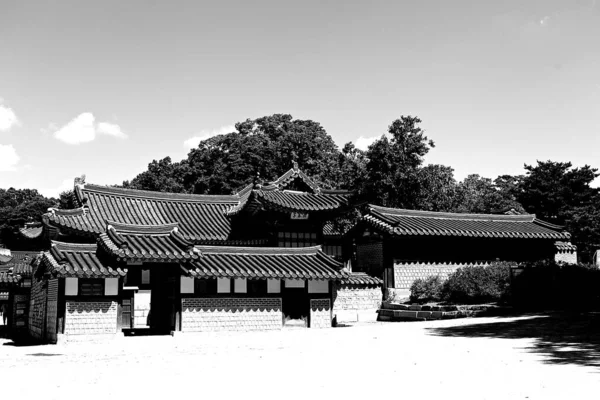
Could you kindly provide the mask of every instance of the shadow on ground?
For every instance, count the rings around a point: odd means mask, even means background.
[[[544,355],[547,363],[562,364],[576,364],[600,368],[600,313],[545,313],[543,314],[525,315],[524,318],[518,319],[498,318],[498,322],[439,328],[428,328],[429,334],[452,337],[482,337],[512,339],[534,339],[534,345],[527,350]]]

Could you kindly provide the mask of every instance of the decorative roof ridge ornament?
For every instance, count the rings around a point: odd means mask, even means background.
[[[493,221],[504,222],[502,221],[519,222],[530,222],[541,221],[537,219],[535,214],[509,214],[489,214],[467,213],[442,212],[436,211],[414,210],[388,207],[368,204],[369,212],[375,215],[380,216],[421,217],[422,218],[441,219],[464,220]],[[553,225],[542,221],[541,222],[549,225]]]
[[[195,251],[204,254],[221,254],[244,255],[266,255],[275,256],[298,255],[318,255],[319,253],[323,253],[321,245],[294,248],[280,247],[257,247],[235,246],[196,245],[194,247]]]
[[[107,231],[109,227],[113,229],[116,233],[121,234],[146,235],[169,235],[173,230],[178,228],[179,222],[152,225],[134,224],[122,223],[105,219],[105,223],[107,224]]]
[[[74,186],[85,186],[86,175],[84,174],[83,174],[79,177],[75,177],[74,180]]]
[[[87,193],[91,193],[97,196],[112,196],[130,199],[140,198],[146,200],[170,202],[185,202],[194,203],[217,204],[223,204],[236,203],[240,200],[238,195],[222,195],[202,194],[184,193],[164,192],[108,186],[89,183],[84,188]]]
[[[262,188],[263,181],[262,180],[260,176],[260,172],[258,170],[253,180],[253,187],[254,189],[258,189]]]

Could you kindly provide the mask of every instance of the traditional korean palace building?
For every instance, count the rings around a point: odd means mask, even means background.
[[[352,209],[352,193],[322,189],[299,169],[295,166],[275,181],[265,184],[252,184],[233,195],[196,195],[141,191],[87,184],[81,179],[75,179],[74,200],[77,207],[71,210],[51,209],[43,216],[43,232],[33,232],[30,236],[48,241],[48,247],[33,264],[28,315],[28,331],[33,338],[48,342],[94,337],[112,337],[128,333],[152,332],[160,334],[226,330],[280,329],[287,326],[326,327],[348,320],[376,319],[376,312],[382,299],[382,280],[363,273],[353,273],[342,263],[343,249],[340,235],[332,221]]]
[[[496,260],[519,262],[552,258],[571,263],[577,262],[576,247],[570,243],[570,235],[561,227],[515,212],[491,215],[442,213],[397,209],[368,205],[359,221],[349,228],[343,223],[357,206],[352,192],[323,189],[295,166],[273,182],[251,184],[233,195],[197,195],[142,191],[88,184],[79,178],[75,180],[73,201],[77,207],[69,210],[51,209],[43,216],[43,226],[30,224],[21,230],[21,239],[44,244],[44,251],[27,255],[29,262],[20,262],[27,256],[0,250],[0,300],[10,304],[10,332],[15,337],[26,333],[37,341],[54,342],[145,333],[172,334],[227,330],[258,330],[300,327],[320,328],[351,321],[375,320],[384,292],[407,298],[414,279],[437,275],[444,278],[461,266],[486,265]]]
[[[509,213],[488,215],[482,214],[462,214],[398,209],[369,205],[366,213],[350,233],[356,242],[358,265],[360,270],[374,276],[383,277],[386,289],[400,297],[408,297],[413,280],[434,275],[444,278],[461,266],[486,265],[493,261],[513,261],[517,262],[550,259],[571,263],[577,263],[576,247],[569,242],[571,235],[560,226],[550,224],[538,219],[533,215]]]

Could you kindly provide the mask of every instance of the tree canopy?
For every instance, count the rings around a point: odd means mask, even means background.
[[[7,189],[0,189],[0,242],[9,245],[15,240],[17,229],[21,227],[27,222],[41,222],[41,218],[48,208],[56,206],[58,202],[53,198],[47,198],[42,195],[35,189],[18,189],[11,188]]]
[[[599,175],[598,170],[587,165],[580,168],[574,168],[570,162],[538,161],[536,166],[525,165],[526,174],[522,177],[517,185],[517,199],[527,211],[546,221],[565,226],[572,235],[572,241],[578,245],[578,252],[583,261],[590,261],[594,251],[600,244],[600,189],[590,186]]]
[[[236,131],[226,134],[216,136],[200,142],[197,148],[191,150],[187,158],[178,163],[173,163],[169,157],[149,164],[148,169],[131,180],[123,183],[124,187],[152,190],[183,192],[202,194],[223,194],[238,191],[258,177],[265,180],[273,180],[292,167],[292,161],[299,161],[303,170],[327,188],[339,186],[341,177],[342,186],[354,184],[353,176],[359,176],[361,172],[361,152],[350,145],[341,152],[331,137],[319,123],[309,120],[298,120],[287,114],[277,114],[252,120],[248,119],[235,125]]]

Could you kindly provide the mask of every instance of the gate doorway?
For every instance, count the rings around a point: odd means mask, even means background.
[[[310,312],[310,303],[307,289],[304,281],[302,281],[302,286],[300,283],[293,281],[284,281],[282,289],[282,303],[283,323],[284,327],[308,327],[309,316]]]
[[[145,335],[168,335],[173,331],[178,330],[180,305],[179,284],[180,270],[177,264],[155,264],[145,265],[137,271],[130,271],[134,278],[130,280],[128,275],[128,281],[136,281],[140,283],[132,289],[136,290],[131,297],[123,299],[123,326],[125,334],[138,336]],[[128,317],[131,323],[127,323]]]

